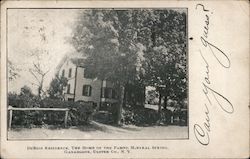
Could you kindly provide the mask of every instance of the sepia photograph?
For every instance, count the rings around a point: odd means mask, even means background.
[[[8,93],[7,97],[8,123],[8,139],[14,140],[19,139],[188,139],[188,83],[187,20],[187,8],[144,9],[142,8],[118,9],[107,8],[103,9],[66,9],[62,8],[56,9],[34,8],[7,9],[7,43]]]

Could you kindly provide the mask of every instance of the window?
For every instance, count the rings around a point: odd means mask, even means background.
[[[117,99],[118,98],[115,90],[113,88],[112,91],[112,97],[113,99]]]
[[[83,85],[82,95],[85,96],[91,96],[92,87],[89,85]]]
[[[110,88],[106,88],[105,91],[105,98],[112,98],[112,89]]]
[[[67,93],[70,94],[70,84],[68,84],[67,87]]]
[[[117,97],[115,90],[111,88],[104,87],[103,86],[102,91],[101,97],[104,98],[116,99]]]
[[[66,76],[65,75],[65,70],[63,68],[62,73],[62,77]]]
[[[70,78],[72,73],[72,69],[70,67],[68,77]]]

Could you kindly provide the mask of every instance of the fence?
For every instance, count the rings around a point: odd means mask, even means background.
[[[8,126],[9,124],[9,129],[11,129],[12,117],[13,111],[65,111],[65,115],[64,122],[65,127],[67,127],[67,122],[69,109],[67,108],[18,108],[10,106],[8,107],[9,115],[9,121]]]

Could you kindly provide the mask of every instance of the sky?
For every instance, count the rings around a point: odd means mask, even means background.
[[[71,44],[67,40],[72,34],[72,30],[77,14],[77,10],[69,9],[8,9],[8,59],[12,62],[14,66],[20,70],[19,73],[20,76],[15,80],[8,82],[8,88],[9,92],[19,92],[21,87],[25,85],[32,87],[33,93],[37,93],[36,79],[33,77],[29,71],[30,68],[33,68],[34,63],[36,64],[39,62],[43,71],[49,71],[45,78],[44,87],[48,87],[51,80],[55,75],[55,69],[58,64],[63,57],[67,54],[73,53],[74,49]]]

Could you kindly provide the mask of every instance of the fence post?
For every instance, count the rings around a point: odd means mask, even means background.
[[[68,113],[69,110],[66,110],[65,113],[65,122],[64,120],[65,124],[64,122],[66,128],[67,126]]]
[[[11,128],[12,119],[12,115],[13,111],[11,106],[9,109],[9,131]]]

